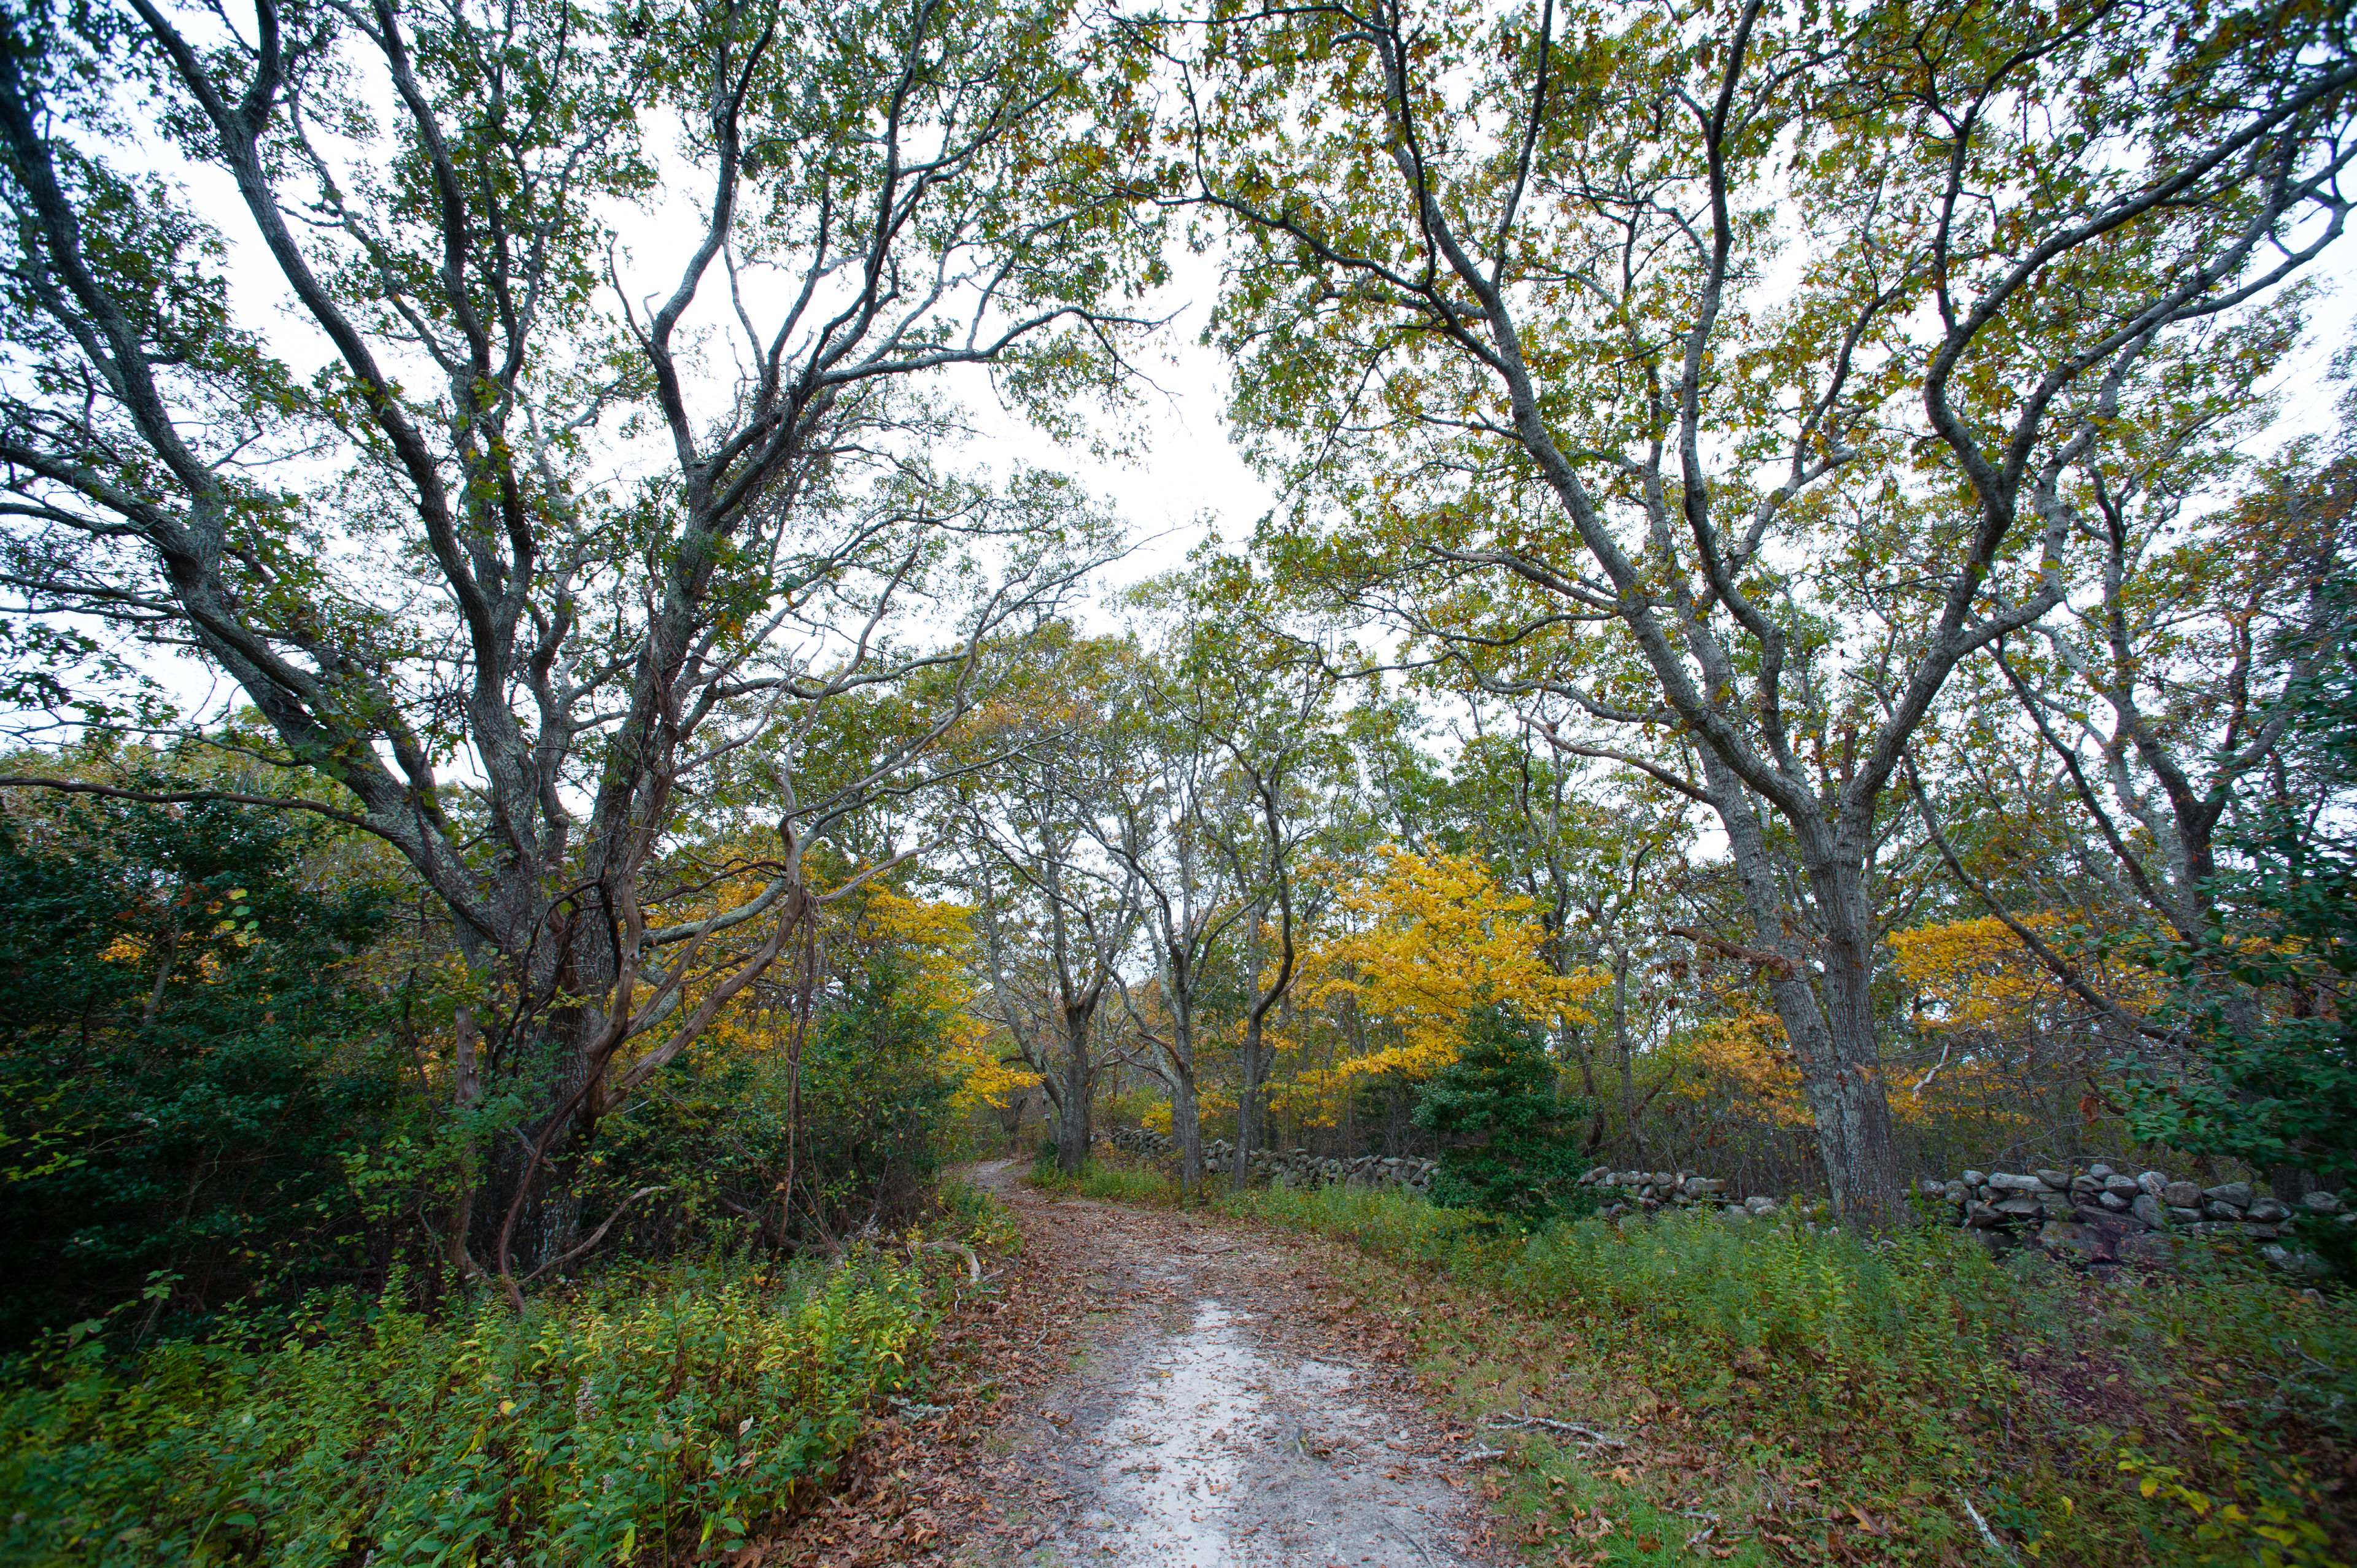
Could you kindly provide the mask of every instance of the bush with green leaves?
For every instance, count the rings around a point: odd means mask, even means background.
[[[370,1170],[426,1120],[414,1070],[399,1051],[402,988],[357,972],[386,932],[394,891],[365,857],[350,857],[336,829],[284,813],[213,801],[178,806],[48,800],[0,815],[0,1268],[14,1283],[0,1300],[0,1343],[20,1343],[39,1326],[97,1316],[163,1278],[178,1286],[150,1299],[189,1321],[249,1294],[382,1276],[393,1230],[410,1223],[371,1209]]]
[[[2304,773],[2299,797],[2281,789],[2220,836],[2226,869],[2210,886],[2220,922],[2196,940],[2176,940],[2149,957],[2170,988],[2164,1015],[2188,1032],[2200,1070],[2140,1059],[2123,1064],[2131,1096],[2131,1125],[2140,1138],[2198,1155],[2227,1157],[2266,1170],[2315,1173],[2340,1194],[2350,1218],[2301,1214],[2298,1233],[2347,1281],[2357,1281],[2357,838],[2345,813],[2357,786],[2357,660],[2343,647],[2292,683],[2287,695],[2295,719],[2287,749]]]

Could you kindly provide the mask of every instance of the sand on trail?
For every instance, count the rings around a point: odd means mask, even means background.
[[[1484,1511],[1453,1485],[1449,1435],[1416,1398],[1402,1369],[1379,1362],[1367,1335],[1337,1334],[1318,1294],[1327,1283],[1277,1236],[1219,1227],[1190,1216],[1051,1197],[1024,1185],[1013,1162],[996,1162],[971,1173],[1012,1209],[1030,1248],[1053,1248],[1086,1321],[1072,1369],[1007,1412],[980,1456],[980,1484],[1008,1529],[967,1535],[955,1559],[965,1564],[1103,1564],[1117,1568],[1454,1568],[1495,1561]]]

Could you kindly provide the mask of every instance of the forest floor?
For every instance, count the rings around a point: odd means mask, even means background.
[[[1019,1164],[991,1161],[966,1173],[1004,1204],[1023,1234],[1022,1252],[942,1326],[946,1384],[865,1444],[851,1482],[783,1540],[746,1552],[740,1562],[826,1565],[923,1561],[968,1568],[1459,1568],[1510,1562],[1462,1458],[1479,1441],[1427,1407],[1409,1378],[1409,1339],[1329,1276],[1325,1244],[1254,1225],[1049,1195],[1025,1185]]]

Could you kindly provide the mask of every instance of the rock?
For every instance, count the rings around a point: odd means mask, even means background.
[[[1722,1178],[1710,1178],[1697,1176],[1690,1177],[1684,1183],[1683,1191],[1687,1197],[1697,1199],[1724,1192],[1727,1183]]]
[[[2043,1213],[2043,1206],[2035,1196],[2017,1192],[1994,1205],[1996,1212],[2020,1218],[2037,1217]]]
[[[1609,1175],[1609,1168],[1606,1166],[1599,1166],[1589,1171],[1580,1178],[1581,1183],[1587,1185],[1597,1185],[1604,1181]]]
[[[2148,1170],[2139,1174],[2136,1179],[2138,1187],[2156,1198],[2161,1197],[2169,1183],[2169,1179],[2164,1173],[2154,1170]]]
[[[2245,1228],[2238,1221],[2231,1221],[2213,1219],[2205,1219],[2187,1223],[2179,1228],[2186,1235],[2216,1238],[2239,1238]]]
[[[2057,1221],[2044,1225],[2036,1238],[2042,1248],[2064,1257],[2076,1257],[2089,1263],[2117,1263],[2123,1233],[2117,1223],[2072,1223]]]
[[[2253,1206],[2255,1195],[2253,1187],[2247,1182],[2234,1181],[2201,1190],[2201,1197],[2208,1201],[2226,1204],[2239,1209],[2247,1209]]]
[[[1951,1206],[1960,1207],[1968,1200],[1969,1193],[1965,1186],[1961,1180],[1951,1180],[1944,1185],[1943,1193],[1945,1199]]]
[[[2099,1163],[2091,1166],[2088,1172],[2090,1176],[2100,1181],[2115,1174],[2108,1165]]]
[[[1968,1204],[1964,1212],[1964,1225],[1975,1229],[1987,1229],[2003,1225],[2005,1219],[1995,1207],[1983,1200],[1975,1200]]]
[[[2067,1190],[2071,1179],[2067,1174],[2060,1170],[2040,1169],[2032,1173],[2049,1187],[2057,1191]]]
[[[2099,1202],[2107,1209],[2117,1212],[2125,1212],[2130,1209],[2131,1205],[2128,1197],[2118,1192],[2107,1190],[2099,1195]]]
[[[2294,1251],[2278,1244],[2271,1243],[2261,1247],[2260,1252],[2277,1266],[2292,1273],[2310,1277],[2325,1277],[2330,1273],[2330,1267],[2312,1253]]]
[[[2083,1225],[2105,1226],[2115,1231],[2125,1232],[2137,1228],[2138,1222],[2127,1214],[2091,1206],[2081,1206],[2073,1210],[2073,1218]]]
[[[2310,1211],[2320,1214],[2336,1214],[2341,1212],[2343,1205],[2337,1194],[2319,1190],[2305,1194],[2302,1199],[2303,1206]]]
[[[2132,1212],[2148,1227],[2158,1228],[2167,1222],[2165,1209],[2158,1197],[2150,1192],[2137,1194],[2129,1207]]]
[[[1773,1212],[1777,1207],[1776,1198],[1765,1196],[1754,1196],[1745,1199],[1744,1206],[1750,1214],[1757,1216],[1765,1216]]]
[[[2201,1213],[2210,1220],[2232,1222],[2239,1224],[2244,1218],[2244,1211],[2233,1205],[2219,1200],[2212,1200],[2201,1205]]]
[[[1986,1184],[1989,1179],[1985,1173],[1973,1170],[1968,1170],[1963,1173],[1962,1179],[1968,1187],[1976,1188]]]
[[[2034,1193],[2043,1185],[2036,1176],[2007,1173],[1995,1173],[1987,1177],[1987,1186],[2001,1191]]]
[[[2141,1189],[2135,1179],[2126,1176],[2115,1174],[2104,1178],[2104,1187],[2106,1191],[2132,1200]]]
[[[2124,1237],[2119,1249],[2122,1262],[2154,1267],[2169,1267],[2176,1264],[2181,1250],[2181,1240],[2170,1234],[2154,1231]]]
[[[2087,1228],[2082,1225],[2061,1221],[2050,1221],[2040,1230],[2037,1239],[2040,1245],[2054,1250],[2077,1250],[2087,1235]]]
[[[2257,1197],[2246,1210],[2244,1218],[2253,1223],[2268,1224],[2276,1223],[2287,1218],[2289,1212],[2282,1204],[2271,1196]]]
[[[2180,1180],[2167,1184],[2160,1195],[2164,1202],[2173,1207],[2183,1208],[2199,1207],[2203,1194],[2193,1182]]]
[[[2201,1208],[2171,1206],[2168,1209],[2168,1213],[2173,1221],[2182,1224],[2199,1221],[2204,1217]]]
[[[1929,1197],[1936,1197],[1944,1196],[1945,1184],[1936,1178],[1929,1177],[1921,1177],[1917,1183],[1917,1190],[1920,1195]]]

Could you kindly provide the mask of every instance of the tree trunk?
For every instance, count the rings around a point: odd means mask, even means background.
[[[1058,1166],[1066,1175],[1077,1174],[1087,1158],[1092,1140],[1092,1089],[1089,1056],[1090,1021],[1087,1013],[1070,1008],[1066,1010],[1066,1056],[1058,1133]]]
[[[1832,836],[1803,850],[1812,862],[1806,878],[1824,937],[1814,953],[1800,934],[1803,922],[1786,904],[1783,890],[1796,880],[1791,860],[1770,848],[1748,791],[1724,763],[1706,752],[1704,761],[1715,808],[1725,827],[1753,933],[1754,949],[1744,956],[1763,972],[1799,1068],[1835,1213],[1844,1224],[1878,1229],[1905,1219],[1903,1190],[1879,1063],[1872,996],[1874,936],[1861,869],[1843,862]],[[1811,973],[1811,960],[1822,966],[1822,997]]]
[[[1182,1010],[1174,1020],[1170,1048],[1167,1053],[1171,1066],[1173,1131],[1179,1151],[1181,1188],[1191,1197],[1200,1192],[1203,1174],[1200,1115],[1196,1081],[1191,1018]]]
[[[1258,1020],[1248,1020],[1241,1056],[1235,1149],[1229,1174],[1229,1188],[1235,1193],[1244,1191],[1249,1181],[1251,1157],[1257,1147],[1260,1134],[1257,1097],[1261,1040]]]
[[[469,1247],[476,1194],[479,1186],[479,1152],[469,1138],[462,1145],[458,1172],[458,1189],[453,1200],[448,1224],[447,1259],[462,1279],[472,1279],[479,1272]],[[454,1014],[453,1116],[463,1117],[480,1102],[482,1090],[479,1036],[472,1008],[459,1007]]]

